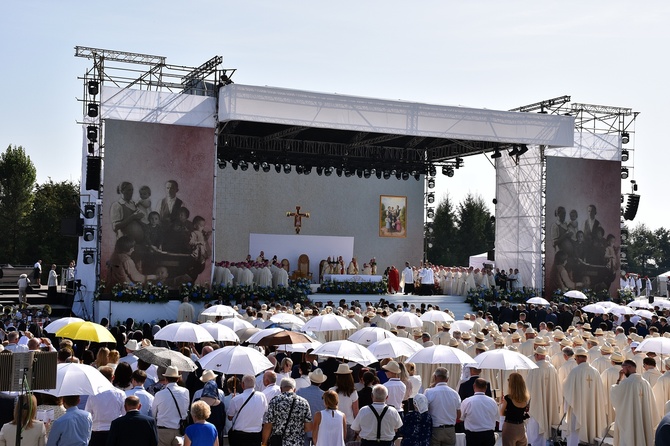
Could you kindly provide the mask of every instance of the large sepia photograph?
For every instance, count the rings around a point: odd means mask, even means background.
[[[406,237],[407,232],[406,228],[407,214],[407,196],[397,196],[381,195],[379,209],[380,214],[379,229],[379,237]]]
[[[175,289],[183,283],[208,282],[211,275],[213,191],[213,138],[212,129],[108,120],[106,124],[107,131],[104,172],[104,192],[101,246],[101,275],[109,289],[119,283],[159,282]]]

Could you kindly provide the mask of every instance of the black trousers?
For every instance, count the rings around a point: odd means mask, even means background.
[[[393,444],[393,440],[388,441],[380,440],[379,442],[375,440],[371,440],[361,439],[361,446],[390,446]]]
[[[465,429],[466,443],[467,446],[494,446],[496,441],[494,432],[493,430],[477,432],[473,432]]]
[[[262,439],[261,432],[251,433],[240,431],[229,431],[228,436],[228,441],[231,446],[260,446]]]
[[[89,446],[106,446],[108,435],[109,437],[109,431],[93,431],[91,434],[91,438],[89,442]]]
[[[403,291],[405,295],[412,294],[414,293],[414,289],[415,287],[413,283],[409,283],[408,285],[407,282],[404,286],[404,290]]]

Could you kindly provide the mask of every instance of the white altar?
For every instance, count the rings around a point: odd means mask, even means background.
[[[338,274],[332,275],[328,274],[323,276],[323,281],[344,282],[359,282],[357,283],[366,282],[381,282],[384,276],[378,275],[358,275]]]

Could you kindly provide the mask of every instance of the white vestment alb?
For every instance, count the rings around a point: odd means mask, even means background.
[[[531,397],[529,413],[530,417],[536,421],[538,425],[538,434],[547,440],[551,437],[551,427],[560,423],[560,406],[562,402],[560,396],[558,377],[557,370],[548,362],[543,360],[536,362],[539,368],[528,370],[527,385]]]
[[[568,420],[570,431],[576,431],[579,435],[579,441],[585,443],[592,444],[595,438],[602,436],[606,426],[606,402],[601,377],[597,370],[591,366],[586,361],[575,367],[569,374],[564,383],[563,394],[567,407],[566,419]]]
[[[619,446],[631,446],[654,445],[655,426],[660,420],[657,414],[657,410],[652,390],[648,382],[642,378],[640,374],[635,373],[622,380],[620,384],[612,386],[611,398],[616,414],[614,429],[615,444]]]

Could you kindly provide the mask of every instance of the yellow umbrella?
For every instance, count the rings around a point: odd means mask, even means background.
[[[74,340],[85,340],[98,343],[107,342],[116,343],[116,340],[112,334],[106,328],[99,324],[86,321],[77,321],[69,324],[60,329],[54,334],[58,337],[68,338]]]

